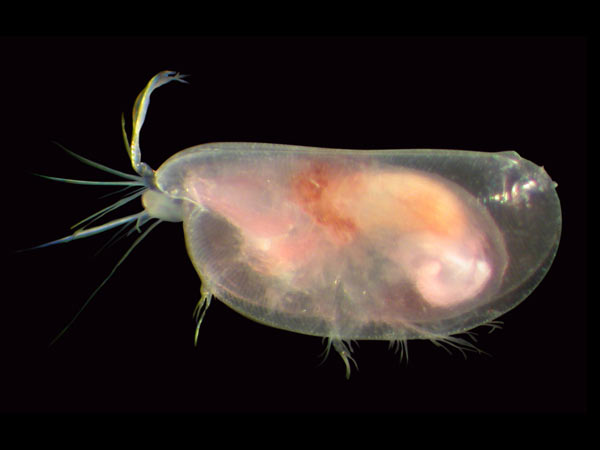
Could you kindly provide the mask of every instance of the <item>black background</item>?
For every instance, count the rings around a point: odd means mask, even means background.
[[[293,412],[579,412],[586,411],[587,378],[585,221],[586,189],[586,40],[572,38],[235,38],[7,38],[0,40],[4,68],[2,72],[3,224],[9,262],[4,271],[2,400],[0,411],[178,412],[286,411]],[[104,179],[104,175],[74,161],[51,142],[56,141],[82,155],[123,171],[131,170],[121,139],[120,116],[124,111],[129,122],[134,98],[154,74],[167,68],[189,74],[190,85],[174,83],[155,91],[141,140],[142,158],[156,169],[167,157],[188,146],[217,141],[252,141],[341,148],[443,148],[491,151],[513,150],[543,167],[557,183],[563,210],[563,233],[557,257],[548,275],[526,301],[502,317],[504,328],[491,334],[479,329],[479,346],[492,356],[470,354],[466,360],[456,350],[449,354],[427,342],[409,342],[409,362],[401,363],[385,342],[360,342],[355,354],[360,369],[346,382],[342,361],[334,354],[320,367],[321,339],[269,328],[247,320],[217,301],[212,303],[194,348],[192,311],[199,297],[199,280],[187,256],[180,224],[162,224],[139,246],[61,340],[49,349],[49,342],[108,273],[131,241],[123,241],[95,256],[107,236],[17,255],[11,251],[62,237],[74,223],[110,203],[110,199],[98,199],[106,189],[57,183],[33,177],[28,171],[73,178]]]

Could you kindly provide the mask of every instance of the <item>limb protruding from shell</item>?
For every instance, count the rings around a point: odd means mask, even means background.
[[[328,338],[327,346],[325,352],[324,359],[328,356],[331,346],[336,350],[342,359],[346,368],[346,379],[349,379],[351,371],[351,367],[350,362],[352,362],[358,371],[358,366],[355,360],[351,355],[352,351],[351,343],[337,338]]]
[[[200,327],[205,315],[207,310],[211,303],[213,297],[212,293],[203,290],[201,294],[201,298],[198,302],[194,310],[193,316],[196,321],[196,326],[194,338],[194,344],[196,347],[198,338],[199,332]]]

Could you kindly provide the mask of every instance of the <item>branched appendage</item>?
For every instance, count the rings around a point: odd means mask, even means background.
[[[349,379],[351,370],[350,361],[353,363],[358,371],[358,366],[355,360],[351,355],[352,351],[351,342],[349,341],[344,341],[340,339],[329,337],[326,348],[324,352],[324,358],[321,365],[327,357],[329,353],[331,346],[336,350],[341,357],[345,365],[346,369],[346,379]]]
[[[128,145],[128,140],[124,125],[124,118],[121,119],[123,131],[123,136],[125,143],[131,162],[133,168],[137,174],[143,177],[148,177],[153,179],[153,170],[145,163],[141,162],[141,153],[139,140],[141,129],[144,123],[150,101],[150,97],[153,91],[159,87],[173,81],[188,83],[184,78],[187,76],[173,71],[162,71],[152,78],[138,96],[134,104],[133,113],[132,133],[131,140]]]
[[[469,351],[487,355],[487,353],[481,350],[474,344],[477,340],[476,333],[469,331],[464,331],[453,336],[441,335],[432,333],[417,325],[406,322],[405,326],[419,335],[426,336],[421,339],[427,339],[436,346],[442,348],[451,355],[451,348],[458,349],[466,360],[466,352]],[[389,349],[394,349],[395,353],[400,352],[400,363],[404,358],[408,364],[408,339],[396,339],[389,341]],[[485,326],[491,327],[491,331],[495,329],[500,328],[501,322],[497,321],[489,321]],[[460,335],[470,339],[470,341],[462,337],[458,337]]]
[[[485,326],[490,328],[488,332],[488,335],[497,329],[499,330],[502,329],[503,322],[498,320],[494,320],[480,326]]]
[[[400,352],[400,363],[404,360],[408,363],[408,341],[405,339],[400,339],[396,340],[389,341],[389,350],[394,349],[394,354]]]
[[[450,354],[452,354],[451,350],[447,346],[451,347],[461,352],[461,353],[466,360],[467,356],[466,352],[475,352],[480,354],[484,354],[489,356],[489,354],[479,348],[468,340],[466,339],[453,336],[448,336],[444,337],[430,337],[429,340],[435,345],[444,349]],[[463,333],[474,341],[476,342],[476,339],[474,333]]]
[[[193,314],[193,316],[196,321],[196,326],[194,338],[194,344],[196,347],[198,338],[199,332],[200,327],[209,306],[213,297],[212,293],[203,290],[201,293],[201,298],[195,308]]]
[[[472,342],[466,339],[455,336],[438,337],[434,335],[428,339],[435,345],[442,348],[451,354],[451,350],[445,346],[452,347],[460,351],[465,359],[467,357],[466,352],[474,352],[485,355],[490,356],[490,354],[478,348],[473,342],[477,342],[477,333],[470,331],[459,333],[469,338]],[[480,326],[489,328],[488,334],[498,329],[502,329],[503,322],[499,321],[491,321]]]
[[[328,357],[331,347],[331,340],[326,337],[323,337],[322,341],[324,344],[326,340],[326,342],[324,351],[318,356],[322,357],[322,361],[317,365],[319,366],[323,365]]]

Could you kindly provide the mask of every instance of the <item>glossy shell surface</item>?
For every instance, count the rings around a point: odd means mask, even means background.
[[[561,228],[560,206],[554,183],[543,169],[513,152],[489,153],[451,150],[342,150],[268,144],[238,143],[216,143],[192,147],[171,157],[156,172],[156,186],[168,197],[181,200],[187,249],[205,289],[248,318],[271,326],[305,334],[343,339],[434,339],[465,331],[497,318],[524,300],[546,274],[557,250]]]

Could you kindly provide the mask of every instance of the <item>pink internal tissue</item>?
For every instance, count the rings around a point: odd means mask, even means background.
[[[264,166],[240,167],[223,175],[206,176],[187,182],[194,200],[225,218],[243,236],[243,248],[239,256],[257,273],[286,280],[290,289],[301,290],[324,283],[341,282],[350,292],[358,280],[365,280],[361,270],[368,271],[382,260],[386,266],[377,277],[372,277],[360,287],[369,291],[369,299],[378,296],[400,304],[406,303],[408,289],[393,290],[394,285],[407,284],[425,302],[434,307],[450,308],[481,293],[492,276],[493,269],[485,251],[485,236],[477,231],[469,210],[459,193],[444,185],[441,180],[417,171],[405,169],[350,167],[316,160],[298,164],[297,168],[275,168]],[[332,279],[323,276],[325,272],[334,274]]]

